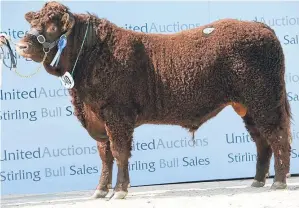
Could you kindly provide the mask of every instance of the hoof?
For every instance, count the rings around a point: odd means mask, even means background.
[[[264,187],[265,183],[266,182],[262,182],[255,180],[254,180],[251,185],[251,187]]]
[[[125,199],[126,195],[127,197],[128,192],[122,191],[117,191],[119,192],[115,192],[113,195],[112,199]]]
[[[107,187],[108,189],[112,189],[112,184],[108,184]]]
[[[278,182],[274,182],[271,187],[271,189],[286,189],[287,188],[287,184],[286,183]]]
[[[105,197],[108,193],[108,191],[99,190],[95,190],[94,194],[90,197],[91,199],[104,198],[105,198]]]

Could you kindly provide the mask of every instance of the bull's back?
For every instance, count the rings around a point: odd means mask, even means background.
[[[242,84],[244,80],[250,81],[248,77],[257,78],[262,72],[257,72],[258,68],[250,68],[250,62],[260,64],[267,61],[267,57],[263,55],[264,51],[270,49],[273,53],[275,47],[268,47],[270,45],[279,47],[279,42],[273,30],[262,23],[240,21],[231,19],[217,21],[197,28],[175,34],[167,35],[156,35],[147,34],[145,40],[145,49],[149,55],[151,64],[149,68],[155,80],[148,89],[152,92],[154,103],[151,107],[155,110],[156,114],[161,114],[161,118],[172,117],[191,117],[196,112],[210,111],[214,108],[225,105],[230,102],[236,100],[242,100]],[[212,32],[208,34],[204,32],[204,28],[215,28]],[[261,56],[253,58],[257,51]],[[198,116],[204,116],[199,113]]]

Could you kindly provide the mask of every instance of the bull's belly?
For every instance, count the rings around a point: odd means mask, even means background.
[[[235,102],[229,102],[224,104],[223,104],[216,107],[204,108],[192,111],[185,111],[187,112],[180,111],[176,111],[172,112],[162,111],[158,114],[158,113],[154,115],[144,116],[140,115],[138,119],[137,120],[138,125],[147,124],[174,125],[199,127],[200,126],[209,119],[215,116],[226,107],[230,106],[234,109],[235,113],[241,117],[244,117],[247,113],[247,108],[243,104]]]

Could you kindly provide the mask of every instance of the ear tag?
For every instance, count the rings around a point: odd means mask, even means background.
[[[61,75],[60,80],[62,84],[65,88],[69,89],[73,88],[74,84],[74,81],[70,73],[68,72],[67,72],[62,76]]]
[[[55,56],[50,65],[53,67],[54,65],[57,66],[59,62],[61,54],[63,50],[66,46],[67,42],[67,37],[64,35],[62,35],[59,40],[58,45],[58,50]]]

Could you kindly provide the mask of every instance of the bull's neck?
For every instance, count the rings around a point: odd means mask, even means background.
[[[87,15],[75,15],[75,23],[70,34],[67,39],[67,44],[62,53],[57,67],[53,66],[49,66],[54,57],[57,50],[49,52],[48,57],[44,63],[44,66],[48,73],[57,76],[61,76],[67,72],[72,73],[72,71],[78,70],[78,67],[86,54],[84,53],[96,44],[96,31],[93,29],[97,26],[92,16],[89,20]],[[85,37],[86,31],[87,33]]]
[[[74,68],[74,77],[78,70],[80,70],[80,67],[83,62],[87,62],[90,64],[96,60],[92,57],[96,54],[102,53],[99,51],[104,51],[103,49],[109,45],[110,47],[114,44],[111,36],[112,28],[113,27],[109,21],[104,19],[100,19],[92,15],[86,14],[82,15],[78,14],[80,15],[75,15],[76,21],[72,32],[69,38],[68,43],[63,59],[67,61],[62,63],[62,67],[66,70],[71,73]],[[81,53],[80,50],[81,46],[82,48]],[[76,64],[75,69],[74,67],[75,63]]]
[[[114,44],[113,39],[112,31],[116,29],[109,21],[104,19],[100,19],[92,15],[86,14],[75,14],[75,23],[69,36],[68,35],[67,44],[60,58],[59,62],[58,67],[52,67],[47,63],[44,65],[47,71],[51,74],[57,76],[61,76],[67,72],[71,73],[76,79],[76,75],[80,76],[80,71],[85,70],[81,67],[88,65],[92,65],[92,62],[96,61],[92,56],[108,50],[104,50],[105,47],[110,47]],[[54,58],[55,54],[50,54]],[[46,62],[51,62],[53,60],[49,60]]]
[[[76,18],[76,22],[74,26],[73,30],[69,38],[68,39],[68,43],[66,49],[65,47],[66,52],[62,58],[62,59],[66,61],[62,61],[61,66],[64,70],[70,72],[70,73],[74,72],[79,69],[78,68],[80,64],[80,62],[84,59],[86,55],[86,51],[88,51],[92,50],[92,48],[96,46],[97,41],[96,40],[96,32],[94,28],[96,27],[94,20],[91,18],[87,20],[82,20],[77,17]]]

